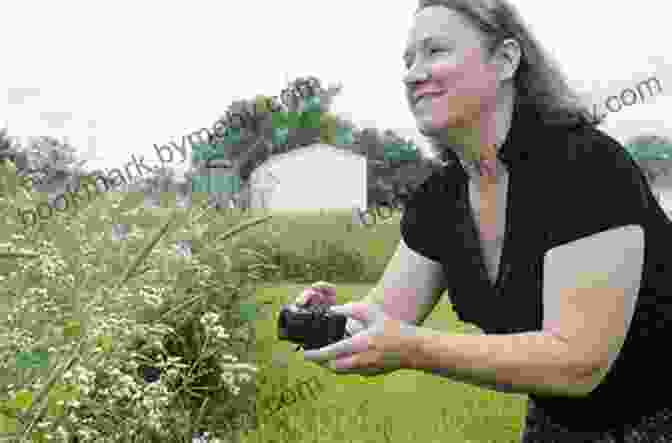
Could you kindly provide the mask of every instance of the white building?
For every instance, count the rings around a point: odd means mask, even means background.
[[[318,143],[286,153],[275,155],[255,169],[252,175],[252,209],[264,208],[274,211],[312,211],[340,209],[350,210],[354,207],[366,208],[367,194],[367,165],[365,156],[328,145]]]

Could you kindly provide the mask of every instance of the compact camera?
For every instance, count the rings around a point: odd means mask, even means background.
[[[320,348],[342,340],[346,335],[346,327],[347,317],[342,314],[329,312],[329,306],[321,305],[314,305],[306,307],[300,307],[296,305],[284,305],[280,312],[278,322],[278,339],[288,341],[299,345],[298,350],[302,347],[307,350]]]

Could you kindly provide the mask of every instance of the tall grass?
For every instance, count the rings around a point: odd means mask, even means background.
[[[241,315],[240,306],[252,297],[258,280],[254,265],[264,264],[263,256],[248,267],[233,271],[222,247],[247,230],[253,231],[271,218],[262,217],[234,226],[213,222],[217,214],[206,215],[203,198],[189,209],[176,208],[174,196],[166,196],[160,208],[142,208],[143,195],[108,192],[75,211],[58,214],[27,228],[16,219],[16,208],[33,206],[40,196],[17,187],[16,170],[6,161],[0,169],[0,208],[3,224],[0,234],[0,306],[6,315],[0,316],[0,433],[16,441],[111,442],[190,441],[196,431],[208,430],[215,440],[229,438],[234,422],[247,422],[255,404],[252,376],[258,369],[250,363],[255,334],[248,319]],[[198,252],[187,258],[175,253],[174,242],[188,237],[201,245]],[[48,353],[45,365],[28,368],[17,367],[17,355]],[[124,241],[116,241],[110,237],[112,224],[121,222],[131,225],[132,231]]]
[[[237,251],[247,248],[263,251],[271,263],[279,267],[278,272],[264,274],[265,281],[288,281],[305,283],[320,280],[327,280],[337,282],[377,282],[400,239],[399,225],[400,215],[396,214],[390,223],[381,223],[371,227],[352,225],[352,217],[349,211],[333,210],[320,213],[310,212],[275,212],[272,220],[263,227],[263,236],[256,233],[242,233],[231,246],[230,255],[241,258]],[[231,214],[232,220],[239,220],[246,215],[236,213]]]
[[[4,226],[0,233],[0,307],[6,315],[0,316],[0,433],[22,442],[60,441],[65,442],[189,442],[196,431],[209,431],[211,442],[241,438],[233,429],[247,429],[263,441],[284,441],[292,437],[295,406],[277,415],[285,431],[270,427],[257,403],[268,383],[255,381],[255,372],[271,370],[267,352],[274,346],[275,340],[259,339],[254,326],[265,313],[276,312],[278,299],[265,300],[258,290],[271,284],[282,285],[289,281],[302,284],[319,280],[372,283],[378,280],[399,239],[398,215],[390,222],[368,227],[353,226],[350,211],[331,211],[315,214],[216,211],[205,207],[207,196],[195,195],[191,209],[175,207],[175,194],[165,192],[158,208],[143,208],[144,194],[108,192],[75,211],[55,214],[52,218],[25,229],[16,218],[16,207],[33,207],[40,196],[17,189],[15,172],[9,163],[0,171],[0,212]],[[50,358],[45,367],[17,368],[18,353],[38,355],[45,350]],[[281,369],[268,378],[277,390],[291,384],[289,374]],[[348,441],[345,430],[332,422],[328,441]],[[127,224],[131,229],[124,240],[112,237],[112,225]],[[173,246],[178,241],[191,241],[192,256],[177,254]],[[243,311],[253,301],[259,313],[253,323]],[[312,434],[304,429],[299,441],[318,441],[322,431]],[[399,434],[387,428],[375,431],[398,442]],[[327,417],[311,416],[316,427]]]

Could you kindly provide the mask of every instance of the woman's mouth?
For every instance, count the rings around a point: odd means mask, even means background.
[[[435,93],[430,93],[424,94],[416,99],[414,105],[419,106],[425,103],[429,103],[433,99],[441,97],[444,93],[442,92],[439,92]]]

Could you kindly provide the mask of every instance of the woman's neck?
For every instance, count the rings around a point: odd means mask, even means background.
[[[477,123],[470,128],[457,129],[453,128],[447,130],[443,138],[445,143],[455,148],[455,152],[471,179],[485,185],[499,183],[505,171],[505,166],[497,157],[497,153],[505,141],[510,129],[513,113],[513,95],[507,95],[492,112],[483,113]]]

